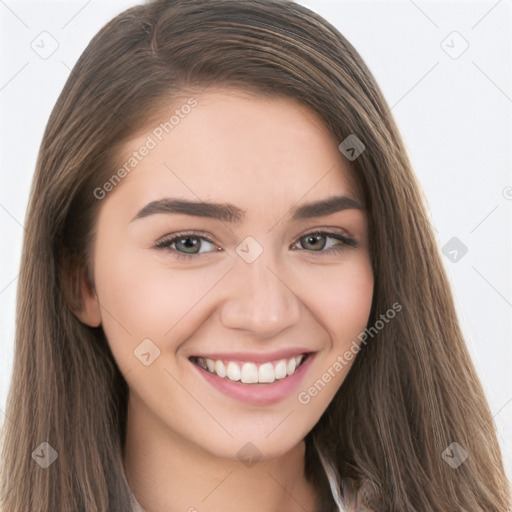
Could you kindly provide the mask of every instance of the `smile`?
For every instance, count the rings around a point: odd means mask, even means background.
[[[193,356],[191,361],[207,371],[220,377],[233,382],[240,382],[246,384],[270,384],[288,377],[292,376],[305,360],[308,354],[302,354],[292,357],[275,361],[270,361],[259,364],[252,362],[244,362],[217,360],[204,357]]]

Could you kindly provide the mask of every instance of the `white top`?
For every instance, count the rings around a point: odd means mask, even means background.
[[[340,490],[335,477],[335,473],[331,466],[327,462],[320,453],[320,459],[325,470],[329,483],[333,497],[334,501],[338,508],[338,512],[348,512],[348,511],[342,501],[341,496]],[[141,505],[137,501],[135,497],[132,492],[133,512],[145,512]]]

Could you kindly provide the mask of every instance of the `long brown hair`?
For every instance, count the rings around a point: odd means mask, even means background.
[[[84,326],[74,314],[80,307],[78,284],[82,275],[94,286],[89,263],[96,217],[102,202],[92,193],[112,176],[122,143],[158,115],[158,107],[173,98],[211,86],[235,87],[262,95],[292,97],[316,112],[339,143],[354,133],[366,148],[351,164],[368,208],[370,250],[375,280],[370,326],[396,301],[402,306],[400,313],[366,342],[331,404],[306,439],[306,468],[308,476],[321,487],[319,455],[324,454],[338,480],[365,486],[366,499],[374,510],[432,512],[505,512],[511,508],[510,486],[505,474],[493,419],[459,327],[451,292],[421,192],[390,109],[367,66],[352,45],[328,22],[304,7],[287,0],[159,0],[127,10],[110,22],[94,37],[74,67],[50,117],[41,146],[30,197],[18,289],[16,341],[13,373],[3,434],[3,459],[0,497],[3,512],[124,512],[130,510],[130,492],[122,463],[128,387],[112,355],[102,329]],[[457,468],[447,463],[443,454],[455,442],[469,455]],[[44,469],[34,460],[53,453],[59,454],[56,462]]]

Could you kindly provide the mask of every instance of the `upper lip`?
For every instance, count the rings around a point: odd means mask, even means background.
[[[299,348],[290,348],[288,349],[282,349],[277,351],[264,353],[260,352],[238,352],[234,353],[220,352],[205,354],[207,353],[196,353],[191,357],[200,357],[205,359],[231,361],[248,362],[261,363],[291,358],[303,354],[309,354],[313,352],[309,349]]]

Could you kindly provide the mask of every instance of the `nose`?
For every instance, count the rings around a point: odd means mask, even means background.
[[[275,264],[265,257],[265,251],[253,263],[247,263],[242,260],[238,260],[229,278],[231,280],[226,300],[222,304],[220,314],[223,325],[228,328],[247,331],[259,338],[267,338],[275,336],[280,332],[296,324],[300,317],[300,300],[291,288],[291,284],[278,272],[274,270]]]

